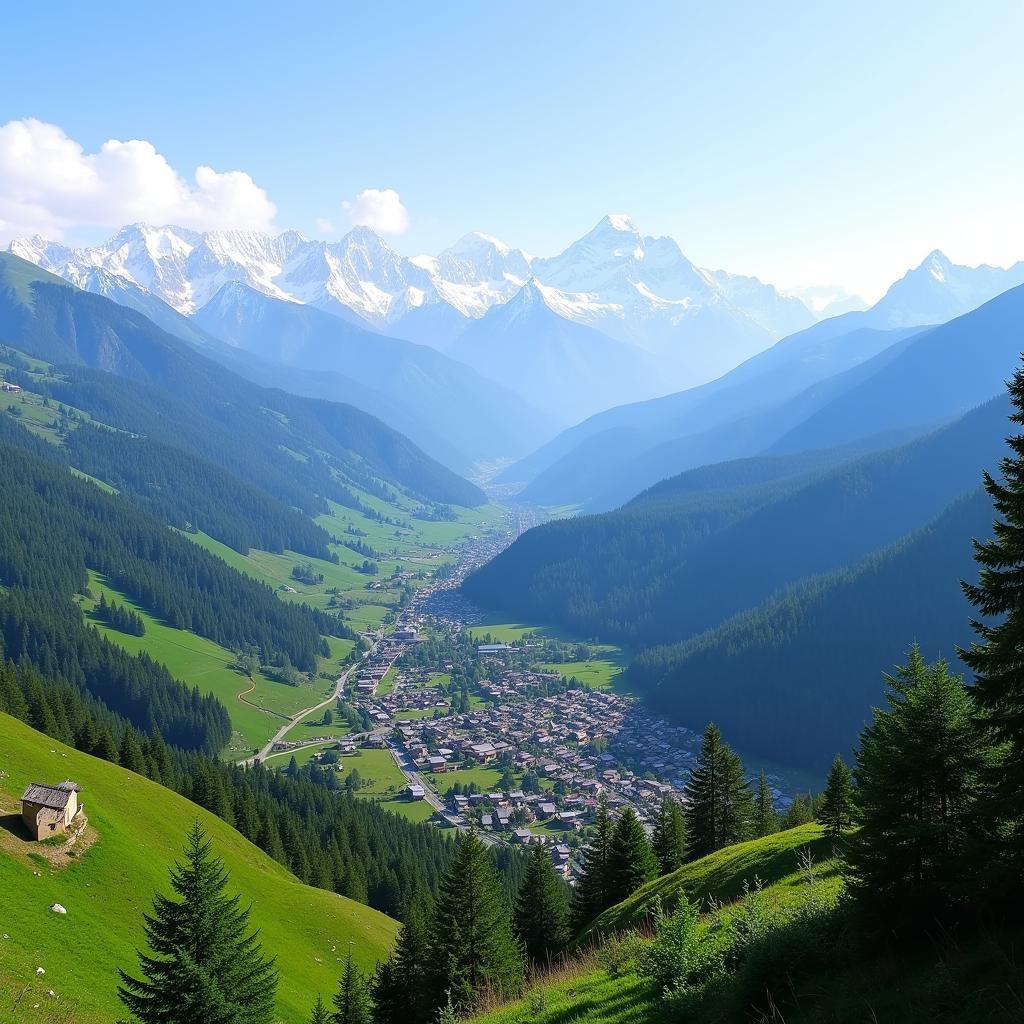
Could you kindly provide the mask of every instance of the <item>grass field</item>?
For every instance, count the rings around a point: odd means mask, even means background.
[[[402,791],[406,785],[406,779],[395,762],[391,752],[386,749],[360,749],[356,755],[346,756],[343,760],[344,768],[343,779],[353,770],[357,769],[364,783],[371,782],[356,791],[357,795],[364,798],[388,797]]]
[[[552,627],[504,622],[494,618],[469,628],[469,634],[478,640],[490,635],[496,643],[517,643],[529,635],[560,641],[564,643],[585,643],[592,655],[589,660],[580,662],[542,663],[537,666],[541,671],[556,672],[567,677],[575,676],[580,682],[595,689],[612,689],[618,692],[626,692],[622,680],[622,674],[629,660],[628,653],[616,645],[591,643]]]
[[[391,693],[394,689],[398,672],[398,670],[393,666],[388,670],[378,686],[377,692],[380,697]]]
[[[168,892],[167,867],[179,857],[187,828],[198,818],[230,873],[229,889],[253,906],[251,923],[260,930],[263,947],[276,955],[279,972],[278,1017],[286,1024],[306,1022],[317,991],[330,1000],[349,949],[365,970],[389,952],[398,924],[380,913],[325,891],[307,887],[223,822],[191,802],[139,776],[66,747],[0,713],[0,803],[5,813],[0,839],[0,1019],[11,1024],[34,1021],[44,1024],[109,1024],[124,1014],[116,997],[117,968],[136,969],[135,950],[143,943],[142,914],[150,910],[155,892]],[[81,798],[97,840],[62,869],[53,868],[24,842],[12,821],[23,786],[34,780],[53,782],[70,777],[82,786]],[[28,993],[15,1011],[12,999],[27,985]],[[54,902],[68,908],[66,917],[49,911]],[[44,995],[51,988],[58,997]]]
[[[627,663],[627,658],[621,649],[608,645],[589,645],[593,656],[585,661],[578,662],[544,663],[538,666],[542,671],[558,673],[568,678],[574,677],[581,683],[594,689],[610,689],[619,692],[625,692],[622,675]]]
[[[482,766],[472,768],[449,771],[438,775],[429,777],[438,791],[442,794],[457,783],[465,786],[474,783],[479,787],[481,792],[491,792],[495,790],[502,775],[500,770]]]
[[[264,760],[265,765],[282,768],[289,765],[292,755],[300,767],[310,762],[315,755],[333,746],[334,741],[310,745],[293,751],[285,751],[268,755]]]
[[[289,715],[317,703],[330,693],[333,684],[319,678],[299,687],[292,687],[260,675],[251,680],[228,667],[233,656],[228,650],[203,637],[165,625],[129,599],[111,588],[96,574],[91,574],[90,583],[93,599],[80,599],[86,613],[92,610],[102,593],[133,609],[142,617],[146,627],[145,636],[138,637],[119,632],[97,621],[96,626],[114,642],[131,653],[146,651],[157,661],[165,665],[174,677],[220,699],[230,713],[234,733],[224,756],[236,758],[247,756],[269,739]]]
[[[364,782],[370,781],[371,785],[365,785],[355,791],[358,798],[374,800],[383,808],[415,822],[427,821],[433,815],[433,808],[425,801],[410,801],[402,795],[408,783],[389,750],[361,749],[357,755],[347,756],[343,759],[344,770],[342,780],[353,770],[357,769]]]

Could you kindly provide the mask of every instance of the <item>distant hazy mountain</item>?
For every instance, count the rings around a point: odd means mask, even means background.
[[[210,302],[226,283],[239,283],[272,298],[315,306],[356,324],[444,350],[495,307],[508,302],[533,278],[546,288],[546,304],[556,316],[657,354],[661,389],[710,379],[778,338],[814,321],[814,315],[800,302],[755,279],[698,269],[670,238],[643,237],[626,216],[606,216],[586,236],[552,259],[537,259],[490,236],[473,232],[436,256],[403,257],[367,227],[357,227],[336,243],[308,240],[292,230],[277,236],[241,231],[197,232],[172,226],[129,225],[104,244],[76,250],[38,238],[15,240],[10,251],[87,289],[103,290],[97,272],[150,292],[181,313],[191,315]]]
[[[1006,269],[983,265],[972,268],[953,264],[941,251],[935,250],[919,265],[893,284],[880,301],[863,314],[865,325],[883,328],[942,323],[976,308],[1002,292],[1024,283],[1024,260]]]
[[[838,286],[810,286],[790,289],[783,293],[798,298],[820,319],[826,319],[849,312],[865,310],[870,304],[858,295],[853,294]]]
[[[702,463],[754,454],[773,444],[843,392],[859,383],[859,374],[840,375],[875,358],[858,373],[871,375],[897,352],[884,353],[924,326],[959,316],[1016,285],[1024,278],[1024,263],[1007,269],[957,267],[935,253],[894,285],[874,307],[825,320],[783,340],[710,384],[655,400],[609,410],[566,431],[504,473],[503,482],[529,482],[525,497],[551,504],[581,503],[595,509],[612,507],[658,479]],[[946,409],[930,419],[916,403],[918,384],[901,403],[908,415],[899,423],[876,417],[871,404],[849,409],[846,426],[836,428],[827,441],[816,437],[814,426],[794,437],[785,450],[798,450],[798,446],[841,443],[884,431],[920,428],[970,406],[955,402],[958,384],[954,372],[944,380],[942,393],[953,389],[947,400],[934,405]],[[967,339],[954,357],[963,361],[966,381],[983,378],[975,403],[997,393],[1003,378],[985,358],[975,362]],[[999,338],[1011,345],[1018,344],[1003,326]]]
[[[480,460],[526,451],[533,444],[549,436],[570,418],[565,413],[557,417],[530,405],[511,390],[430,347],[383,336],[340,319],[312,306],[274,299],[238,282],[225,285],[189,322],[234,348],[233,357],[214,350],[208,354],[252,379],[309,395],[351,401],[404,431],[436,457],[463,472]],[[275,379],[267,371],[276,366],[293,371]],[[360,389],[349,398],[347,380]]]
[[[829,382],[843,372],[885,352],[914,331],[877,331],[864,329],[834,338],[815,336],[813,328],[784,340],[714,382],[666,397],[607,410],[566,431],[502,474],[501,482],[530,481],[522,495],[544,504],[581,504],[594,511],[615,507],[659,480],[696,466],[748,456],[762,450],[827,402],[834,392]]]
[[[536,407],[556,413],[571,423],[612,405],[658,392],[658,377],[653,356],[590,328],[562,317],[549,305],[549,289],[532,280],[507,303],[494,307],[484,317],[468,326],[450,350],[449,354],[522,395]]]

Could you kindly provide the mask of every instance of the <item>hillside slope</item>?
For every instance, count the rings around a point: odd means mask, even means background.
[[[676,642],[712,627],[801,578],[846,567],[931,521],[958,497],[977,488],[983,467],[995,465],[1002,452],[1008,406],[998,397],[942,429],[901,447],[840,462],[838,467],[815,471],[813,455],[778,457],[695,471],[663,484],[615,512],[553,521],[532,529],[464,582],[466,594],[483,606],[528,621],[552,622],[583,635],[638,645]],[[692,489],[684,486],[690,475],[705,485]]]
[[[878,438],[880,448],[897,436],[911,437],[953,417],[997,394],[1020,349],[1018,326],[1024,313],[1024,291],[1013,274],[1000,277],[1010,289],[991,298],[991,291],[969,291],[949,308],[958,316],[934,328],[915,328],[893,308],[884,317],[855,312],[820,323],[786,339],[708,385],[663,398],[607,411],[567,431],[502,474],[505,482],[528,481],[523,497],[542,504],[581,504],[591,512],[615,507],[660,479],[698,465],[769,452],[792,452]]]
[[[975,577],[971,539],[990,536],[992,507],[981,488],[950,506],[935,521],[902,542],[871,556],[854,569],[807,581],[685,643],[643,652],[629,669],[632,683],[646,689],[652,705],[698,729],[711,718],[745,751],[824,773],[836,753],[847,754],[883,693],[882,672],[903,661],[910,644],[916,641],[929,661],[943,656],[962,672],[955,646],[971,644],[970,610],[958,581]]]
[[[420,451],[410,440],[353,406],[294,396],[252,384],[203,356],[138,313],[102,297],[82,291],[10,254],[0,254],[0,338],[34,357],[63,365],[68,382],[54,397],[100,417],[107,424],[170,443],[213,461],[246,481],[310,512],[317,495],[344,499],[344,481],[380,480],[405,488],[430,501],[476,506],[485,500],[481,491]]]
[[[4,810],[0,840],[0,891],[4,893],[0,915],[0,987],[16,993],[24,984],[32,985],[32,997],[14,1019],[107,1024],[122,1012],[116,993],[117,968],[136,969],[135,951],[142,943],[142,914],[150,910],[154,892],[167,890],[167,867],[179,857],[186,829],[198,818],[230,873],[230,889],[252,905],[252,924],[259,929],[265,950],[276,955],[279,969],[278,1013],[285,1024],[306,1022],[316,992],[333,992],[350,944],[356,961],[365,969],[386,955],[397,932],[397,923],[384,915],[329,892],[305,886],[222,821],[183,798],[140,776],[62,745],[0,713],[0,805]],[[90,826],[98,833],[94,844],[76,855],[66,867],[56,870],[21,840],[13,814],[24,786],[31,781],[56,782],[67,777],[79,783]],[[58,902],[69,911],[65,917],[48,910]],[[49,988],[57,994],[53,999],[43,994]]]

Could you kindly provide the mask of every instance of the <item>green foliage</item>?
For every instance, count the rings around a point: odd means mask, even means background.
[[[652,848],[658,863],[659,874],[665,875],[677,870],[685,861],[688,844],[687,830],[682,807],[676,799],[668,797],[662,801],[652,840]]]
[[[414,898],[406,913],[404,923],[394,950],[390,958],[379,966],[371,986],[375,1024],[431,1024],[433,1003],[428,965],[429,961],[429,918],[421,898]]]
[[[840,840],[853,821],[854,807],[853,781],[851,772],[843,759],[837,755],[829,774],[826,787],[818,816],[825,829],[826,836],[836,841]]]
[[[556,876],[548,850],[542,843],[533,843],[526,875],[518,892],[514,910],[515,925],[528,957],[536,963],[547,963],[564,948],[568,940],[568,898],[565,885]]]
[[[779,825],[772,795],[765,772],[762,768],[759,773],[757,789],[754,799],[752,826],[752,831],[755,838],[766,836],[778,830]]]
[[[583,856],[583,871],[573,892],[572,907],[573,930],[579,931],[605,909],[613,904],[610,870],[612,827],[606,795],[602,793],[599,798],[599,803],[589,842]]]
[[[700,926],[697,908],[684,896],[671,914],[666,914],[657,906],[654,917],[655,936],[639,963],[639,973],[650,980],[663,1000],[670,1003],[676,1002],[695,987],[706,983],[723,969],[722,958],[717,948]]]
[[[332,1000],[334,1011],[331,1017],[331,1024],[372,1024],[372,1006],[368,982],[354,962],[350,947],[345,964],[345,968],[339,983],[338,989]]]
[[[959,653],[975,674],[973,692],[991,741],[999,746],[999,756],[987,771],[980,815],[990,856],[997,855],[987,868],[997,888],[1005,890],[1018,902],[1024,895],[1024,693],[1024,608],[1018,582],[1024,565],[1024,434],[1017,433],[1006,439],[1010,452],[1000,463],[1000,481],[986,471],[983,484],[997,515],[992,527],[992,540],[974,542],[974,555],[979,567],[978,584],[963,584],[963,590],[980,617],[971,621],[978,640],[970,649]],[[1018,367],[1007,387],[1012,404],[1011,421],[1018,426],[1024,424],[1024,368]]]
[[[500,883],[488,859],[486,847],[472,830],[456,836],[454,856],[440,883],[430,930],[430,957],[435,1005],[442,1004],[446,992],[458,1010],[467,1009],[485,989],[505,997],[517,995],[522,983],[523,971],[522,953],[513,933],[508,905]]]
[[[310,1024],[331,1024],[330,1019],[330,1014],[319,993],[318,994],[310,1018]]]
[[[738,756],[722,739],[720,732],[713,722],[705,730],[701,750],[686,787],[688,807],[689,851],[690,858],[698,858],[740,841],[749,835],[752,806],[750,792],[743,775],[742,765]]]
[[[189,832],[184,851],[185,860],[170,871],[170,885],[179,899],[157,895],[152,915],[146,915],[146,939],[151,952],[139,954],[141,979],[120,970],[120,998],[132,1015],[143,1024],[192,1024],[197,1020],[217,1024],[269,1024],[274,1014],[277,973],[272,959],[264,959],[256,932],[247,934],[250,910],[241,907],[239,896],[226,896],[228,874],[222,861],[213,856],[211,844],[197,821]]]
[[[964,876],[965,855],[972,839],[972,806],[986,758],[985,745],[975,725],[972,694],[942,661],[927,666],[916,644],[909,652],[907,664],[886,677],[888,709],[876,709],[873,723],[865,728],[855,760],[859,830],[849,838],[850,889],[867,909],[889,923],[925,920],[942,916],[958,903],[971,881]]]
[[[613,830],[608,853],[609,894],[613,903],[621,902],[658,874],[658,863],[645,832],[632,807],[627,806],[620,815]]]

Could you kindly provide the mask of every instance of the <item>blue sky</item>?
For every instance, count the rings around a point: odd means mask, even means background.
[[[1024,257],[1024,63],[1022,3],[618,3],[561,1],[548,3],[194,4],[21,5],[5,10],[5,54],[0,66],[0,125],[36,118],[81,149],[82,169],[63,174],[70,161],[50,137],[23,131],[0,138],[0,240],[37,226],[72,242],[102,237],[119,217],[176,212],[202,226],[228,221],[340,234],[364,211],[371,220],[381,212],[353,199],[365,189],[396,190],[403,211],[383,210],[392,245],[404,252],[437,251],[470,229],[481,229],[538,254],[558,252],[609,211],[630,213],[644,233],[672,235],[699,265],[753,273],[785,287],[833,282],[872,296],[935,247],[961,261],[1007,263]],[[88,159],[109,140],[145,140],[191,190],[197,167],[244,172],[251,180],[212,178],[198,195],[167,199],[168,182],[150,186],[148,158],[107,187],[78,179],[122,173]]]

